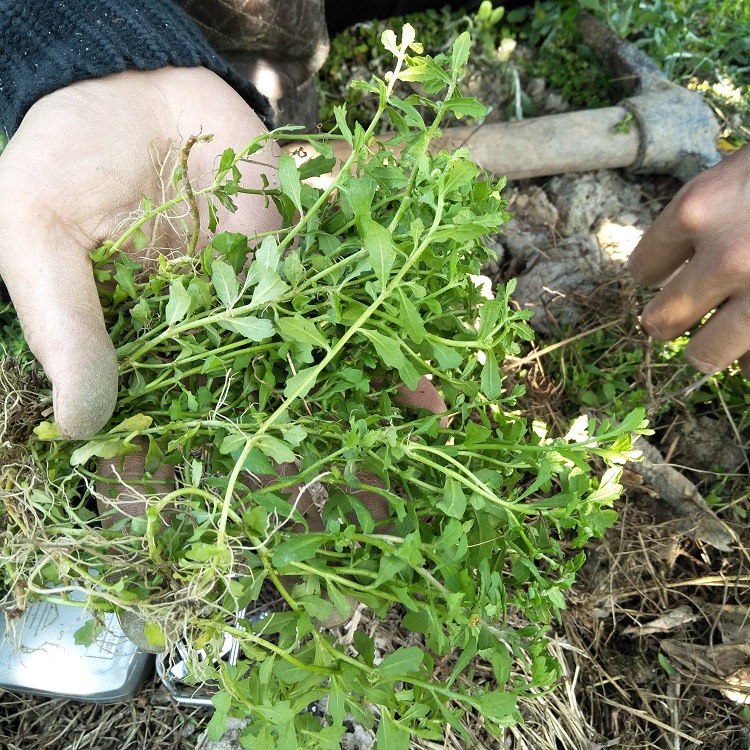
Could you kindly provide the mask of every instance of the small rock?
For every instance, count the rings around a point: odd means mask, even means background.
[[[545,78],[531,78],[527,84],[526,88],[526,92],[538,109],[542,109],[547,95],[546,82]]]
[[[207,739],[207,733],[203,731],[198,740],[196,746],[204,750],[244,750],[239,743],[239,739],[242,732],[248,724],[248,720],[229,717],[227,719],[227,731],[221,739],[213,741]]]
[[[536,186],[527,197],[527,204],[523,213],[523,217],[527,223],[542,226],[553,227],[558,223],[559,215],[557,208],[552,204],[544,191]]]
[[[615,261],[625,262],[633,251],[643,235],[643,230],[635,226],[620,223],[621,219],[616,222],[605,220],[600,226],[597,234],[597,238],[603,250]]]
[[[706,415],[695,418],[688,414],[687,420],[679,430],[680,439],[677,448],[680,462],[699,471],[711,472],[716,467],[728,472],[735,472],[741,469],[746,460],[745,451],[738,445],[728,420],[716,419]]]
[[[547,188],[557,205],[560,217],[559,232],[566,237],[588,233],[603,219],[612,219],[640,205],[641,197],[638,188],[618,178],[611,171],[601,171],[579,174],[569,174],[554,178],[548,183]]]
[[[372,733],[354,721],[352,723],[352,731],[344,734],[341,738],[341,746],[342,750],[370,750],[374,742],[374,737]]]
[[[547,94],[544,99],[542,109],[548,113],[560,113],[568,111],[570,109],[570,105],[566,102],[560,93],[552,91]]]
[[[550,245],[549,231],[545,229],[539,230],[525,230],[514,221],[504,227],[503,238],[503,244],[509,256],[514,259],[527,260],[535,258]]]

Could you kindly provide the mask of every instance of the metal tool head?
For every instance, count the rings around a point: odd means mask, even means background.
[[[699,93],[672,84],[658,67],[644,52],[622,38],[602,22],[585,13],[578,17],[578,27],[584,41],[604,62],[631,96],[620,103],[633,114],[642,135],[638,160],[629,168],[636,172],[671,174],[684,182],[722,160],[718,148],[719,127],[715,115]]]

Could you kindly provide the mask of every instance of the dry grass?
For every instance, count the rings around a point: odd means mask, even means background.
[[[0,747],[4,750],[195,750],[200,727],[210,717],[210,710],[175,706],[153,681],[143,689],[137,698],[125,703],[105,705],[18,695],[0,691]]]

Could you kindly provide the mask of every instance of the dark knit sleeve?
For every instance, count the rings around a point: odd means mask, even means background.
[[[272,117],[268,101],[258,93],[254,86],[236,72],[212,49],[190,17],[170,0],[0,0],[0,127],[9,137],[15,132],[28,108],[44,95],[78,81],[95,78],[130,69],[151,70],[171,65],[178,67],[204,66],[219,75],[239,92],[267,125]]]

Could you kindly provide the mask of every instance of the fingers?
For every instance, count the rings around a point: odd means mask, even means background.
[[[123,459],[100,460],[97,473],[101,480],[97,482],[97,504],[104,528],[109,528],[125,519],[132,519],[145,516],[149,497],[167,495],[174,487],[175,472],[172,465],[163,465],[149,478],[145,478],[145,463],[148,445],[144,438],[135,438],[133,442],[140,448],[139,452],[126,455]]]
[[[408,389],[403,383],[398,385],[399,401],[403,405],[418,409],[424,409],[436,414],[447,411],[447,405],[431,381],[426,376],[422,376],[417,385],[416,389],[412,390]]]
[[[692,338],[685,351],[686,358],[698,369],[707,373],[719,371],[740,357],[743,371],[750,372],[750,357],[745,356],[750,348],[750,207],[750,150],[746,147],[694,179],[683,188],[644,235],[630,258],[629,267],[637,282],[665,286],[644,309],[641,320],[644,330],[658,339],[667,340],[682,335],[713,310],[717,310]]]
[[[426,376],[422,376],[419,381],[415,390],[410,390],[403,384],[399,384],[397,387],[399,395],[397,400],[403,405],[417,409],[424,409],[436,414],[440,414],[447,411],[447,405],[433,384]],[[444,429],[447,425],[450,417],[446,416],[441,418],[440,425]]]
[[[709,319],[692,338],[685,350],[685,356],[692,366],[700,371],[708,374],[720,371],[739,359],[743,373],[748,373],[747,366],[750,362],[747,355],[750,348],[750,295],[744,295],[728,302],[713,314]]]
[[[694,253],[693,239],[688,230],[682,226],[681,214],[677,203],[680,193],[674,201],[667,206],[662,213],[646,231],[628,260],[628,270],[638,283],[651,286],[661,286],[684,263],[692,258]]]
[[[5,282],[17,312],[30,348],[42,365],[53,386],[53,399],[55,415],[61,434],[69,439],[81,439],[99,431],[106,424],[114,409],[117,392],[118,368],[114,347],[106,331],[88,254],[82,238],[73,238],[58,222],[57,217],[39,217],[43,206],[29,204],[25,211],[22,201],[14,203],[12,215],[5,211],[0,219],[0,274]],[[7,196],[0,181],[0,196]]]
[[[178,142],[185,142],[190,135],[212,134],[212,141],[196,144],[191,151],[188,165],[192,183],[196,189],[210,184],[224,151],[231,148],[238,152],[266,130],[259,118],[236,91],[214,73],[202,68],[165,68],[150,72],[151,83],[161,92],[171,119],[165,127],[168,136]],[[232,197],[239,209],[232,213],[218,206],[219,224],[218,231],[240,232],[249,236],[278,229],[281,221],[272,203],[270,207],[257,195],[239,194]],[[264,175],[272,187],[278,187],[277,171],[280,149],[268,140],[264,147],[239,164],[243,187],[257,189],[262,188]],[[206,225],[205,203],[201,203],[201,224]]]
[[[660,286],[686,262],[702,251],[714,254],[714,245],[731,249],[738,239],[737,235],[748,231],[747,206],[750,201],[750,149],[745,148],[714,167],[699,175],[683,187],[645,233],[629,259],[628,266],[636,281],[648,285]]]
[[[702,317],[736,293],[737,280],[750,271],[750,245],[745,252],[741,247],[735,254],[728,250],[721,252],[699,251],[692,260],[670,279],[662,291],[645,307],[641,316],[641,324],[649,334],[660,340],[669,340],[681,335],[700,321]],[[743,263],[748,268],[742,269]]]

